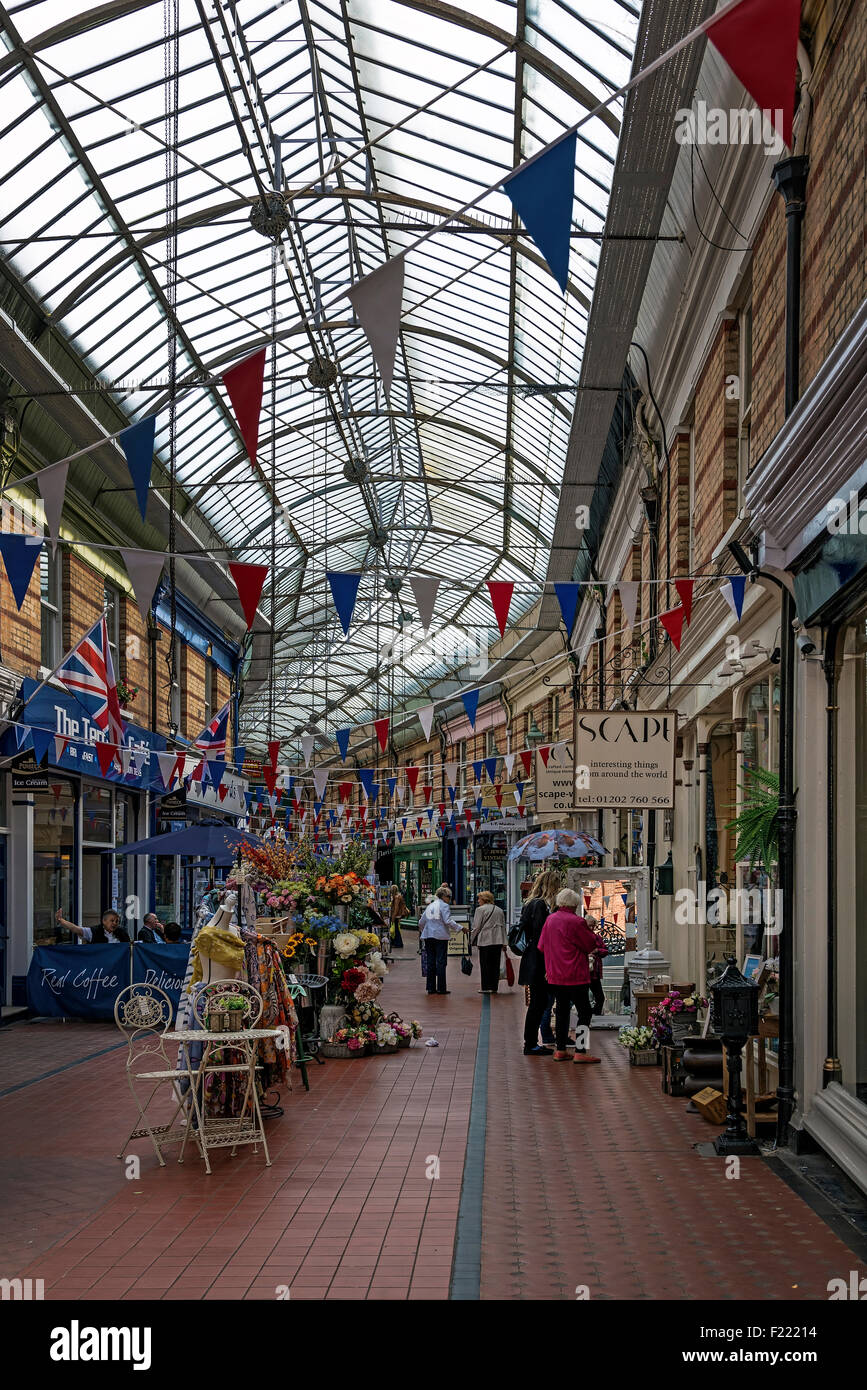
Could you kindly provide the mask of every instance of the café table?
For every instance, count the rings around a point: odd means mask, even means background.
[[[211,1172],[208,1154],[210,1149],[229,1147],[233,1154],[239,1145],[263,1145],[267,1167],[271,1164],[255,1082],[257,1044],[262,1040],[279,1038],[283,1031],[279,1028],[253,1028],[229,1032],[189,1029],[167,1031],[163,1036],[165,1041],[177,1042],[181,1047],[193,1087],[207,1075],[217,1073],[242,1073],[247,1077],[243,1100],[237,1116],[226,1118],[209,1117],[205,1113],[205,1098],[202,1091],[199,1096],[200,1124],[193,1130],[197,1118],[194,1105],[188,1106],[187,1125],[178,1161],[183,1162],[187,1139],[193,1134],[198,1139],[207,1174]],[[241,1055],[241,1060],[228,1063],[213,1055],[226,1046]],[[202,1048],[201,1059],[195,1064],[190,1053],[194,1045]]]

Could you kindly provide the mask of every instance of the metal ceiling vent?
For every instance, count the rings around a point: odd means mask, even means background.
[[[368,543],[372,549],[381,551],[385,549],[388,541],[388,532],[378,526],[372,526],[367,533],[367,539]]]
[[[348,482],[360,485],[368,478],[368,469],[365,459],[359,455],[353,455],[348,458],[343,467],[343,473],[344,477]]]
[[[270,239],[278,239],[290,224],[290,212],[284,196],[281,192],[271,192],[257,199],[252,205],[249,220],[253,229],[261,235]]]
[[[309,365],[307,371],[308,382],[315,388],[328,388],[336,382],[338,375],[337,367],[332,361],[324,357],[316,357]]]

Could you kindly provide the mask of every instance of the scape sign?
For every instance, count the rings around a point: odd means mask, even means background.
[[[630,808],[669,809],[674,803],[676,731],[677,716],[675,711],[583,711],[578,714],[575,756],[575,808]]]

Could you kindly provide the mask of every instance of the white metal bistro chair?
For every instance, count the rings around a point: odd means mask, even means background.
[[[175,1009],[168,994],[157,986],[137,983],[125,987],[117,996],[114,1011],[116,1024],[128,1040],[126,1071],[128,1083],[139,1112],[139,1123],[134,1127],[118,1155],[121,1160],[133,1140],[147,1136],[151,1140],[161,1166],[165,1166],[162,1150],[164,1144],[179,1143],[183,1146],[188,1134],[190,1116],[187,1107],[191,1105],[200,1125],[197,1093],[189,1070],[172,1063],[166,1053],[164,1035],[171,1027]],[[155,1125],[148,1121],[147,1112],[158,1091],[165,1085],[170,1085],[175,1108],[169,1123]],[[183,1123],[177,1122],[183,1111]]]
[[[224,1046],[235,1049],[247,1059],[242,1063],[228,1063],[214,1058],[214,1052],[222,1049],[213,1034],[205,1047],[200,1062],[189,1064],[200,1084],[208,1073],[248,1073],[248,1078],[238,1115],[230,1120],[205,1117],[206,1147],[230,1147],[232,1156],[245,1134],[254,1136],[254,1153],[262,1140],[267,1160],[270,1165],[254,1073],[262,1069],[253,1061],[254,1043],[243,1036],[251,1030],[256,1029],[263,1011],[263,1001],[260,992],[248,982],[237,980],[221,980],[196,987],[191,999],[193,1015],[198,1026],[206,1031],[208,1014],[214,1002],[226,997],[241,997],[244,1001],[244,1008],[237,1011],[239,1016],[237,1033],[226,1033]],[[204,1086],[199,1095],[200,1109],[205,1112]],[[252,1112],[251,1120],[245,1120],[248,1109]],[[192,1031],[190,1037],[193,1042],[196,1034]]]

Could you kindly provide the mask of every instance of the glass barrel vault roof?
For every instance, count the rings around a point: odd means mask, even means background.
[[[639,14],[631,0],[474,0],[465,10],[434,0],[183,0],[119,0],[71,15],[68,0],[29,0],[0,9],[0,165],[1,253],[100,378],[125,385],[124,407],[132,421],[158,409],[157,448],[168,461],[169,258],[173,195],[167,196],[167,133],[177,119],[177,401],[175,451],[177,478],[238,560],[270,562],[272,517],[276,515],[274,735],[289,739],[313,719],[323,732],[427,702],[427,693],[455,690],[457,669],[496,636],[485,580],[514,580],[513,619],[533,605],[545,578],[600,243],[574,233],[603,230],[622,106],[618,99],[579,131],[569,290],[564,298],[501,191],[484,191],[629,78]],[[421,232],[477,198],[473,207],[408,255],[394,391],[386,401],[367,343],[344,295],[352,282],[412,244]],[[209,379],[263,344],[270,346],[256,470],[251,469],[223,388]],[[398,625],[417,619],[407,575],[440,577],[432,640],[392,640]],[[251,205],[277,186],[287,194],[290,218],[278,251],[249,224]],[[327,589],[326,570],[362,571],[356,619],[344,639]],[[269,694],[264,686],[244,705],[244,737],[254,744],[267,734]],[[173,12],[179,15],[177,110],[166,113],[166,62],[171,63]],[[307,370],[318,357],[336,364],[331,387],[311,387]],[[364,460],[362,483],[343,474],[350,459]],[[270,580],[261,608],[270,615]]]

